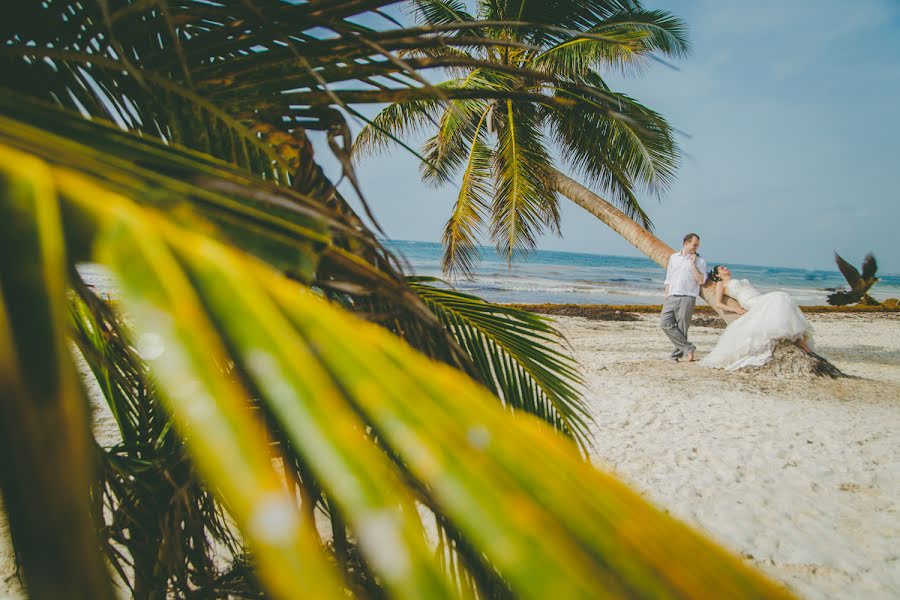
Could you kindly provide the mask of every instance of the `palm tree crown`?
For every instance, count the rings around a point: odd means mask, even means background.
[[[635,73],[659,55],[680,57],[689,49],[684,22],[664,11],[646,10],[637,1],[587,0],[480,0],[473,15],[460,0],[415,0],[416,14],[427,28],[457,27],[455,37],[482,35],[497,40],[495,46],[449,46],[408,50],[403,57],[413,65],[442,66],[453,77],[435,87],[455,95],[453,99],[430,98],[396,102],[383,110],[358,136],[355,147],[360,154],[378,151],[401,135],[435,128],[423,149],[422,177],[435,185],[461,178],[458,196],[443,232],[445,274],[470,276],[477,256],[477,242],[485,220],[490,219],[489,236],[509,263],[535,246],[536,237],[546,230],[559,233],[559,217],[552,146],[557,145],[564,164],[610,194],[615,205],[648,229],[653,225],[637,199],[639,191],[661,192],[671,183],[679,155],[672,128],[661,116],[626,95],[612,91],[603,78],[608,72]]]

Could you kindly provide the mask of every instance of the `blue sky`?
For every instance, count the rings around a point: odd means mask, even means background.
[[[694,49],[690,57],[675,63],[677,69],[655,64],[639,78],[608,77],[613,88],[627,93],[665,115],[685,135],[680,141],[685,154],[675,185],[659,200],[649,196],[643,199],[660,238],[675,246],[687,230],[701,234],[703,254],[713,261],[777,266],[834,269],[833,250],[857,264],[868,250],[874,252],[884,273],[900,273],[900,28],[900,3],[896,0],[860,0],[852,3],[838,0],[687,0],[645,3],[646,7],[669,10],[687,20]],[[419,181],[417,160],[399,147],[388,154],[363,162],[358,173],[370,204],[390,238],[438,241],[457,191],[450,187],[434,190]],[[562,237],[544,236],[537,246],[542,249],[638,256],[638,252],[588,213],[561,198]],[[325,156],[328,147],[319,144],[320,159],[333,176],[337,165]]]

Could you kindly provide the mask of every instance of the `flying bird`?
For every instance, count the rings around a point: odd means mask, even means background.
[[[844,276],[851,288],[849,291],[837,291],[827,296],[827,302],[832,305],[842,306],[860,302],[865,304],[878,305],[878,301],[867,294],[868,290],[880,279],[874,276],[877,270],[876,260],[871,253],[865,256],[862,266],[862,274],[835,252],[835,260],[840,271]]]

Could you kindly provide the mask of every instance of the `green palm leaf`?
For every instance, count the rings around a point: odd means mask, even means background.
[[[62,192],[73,199],[76,209],[86,214],[97,223],[96,257],[111,268],[120,285],[123,305],[134,323],[138,344],[153,348],[148,354],[152,373],[177,428],[181,431],[205,478],[216,481],[216,489],[227,501],[231,514],[256,557],[261,575],[274,595],[285,596],[300,591],[322,597],[341,597],[339,578],[326,561],[311,530],[302,527],[295,505],[271,465],[268,433],[252,415],[250,398],[238,382],[221,377],[220,366],[228,362],[224,343],[212,327],[184,272],[155,230],[165,226],[152,220],[158,218],[78,177],[66,177],[61,180]]]
[[[143,71],[140,82],[132,77],[122,61],[90,53],[28,46],[6,46],[0,53],[7,58],[10,69],[4,69],[8,77],[2,77],[2,85],[22,89],[21,81],[30,81],[37,71],[44,71],[46,80],[54,83],[55,89],[51,88],[52,100],[64,100],[63,105],[114,121],[122,127],[155,135],[234,163],[248,170],[288,181],[287,163],[246,124],[239,121],[215,104],[174,82],[166,76]],[[72,90],[93,90],[91,103],[78,101]],[[44,86],[33,91],[37,96],[47,98]],[[147,94],[146,86],[156,91]],[[160,129],[162,122],[168,125],[164,130]],[[50,64],[40,59],[50,59]]]
[[[48,201],[64,203],[65,226],[88,236],[93,256],[112,270],[119,284],[121,303],[166,405],[205,479],[222,496],[252,550],[265,588],[276,598],[307,592],[317,597],[344,597],[339,580],[271,465],[270,433],[254,413],[245,383],[221,377],[221,365],[234,361],[247,374],[284,431],[306,432],[297,448],[341,509],[371,569],[393,597],[415,597],[413,590],[452,590],[452,584],[415,542],[415,512],[396,512],[405,503],[403,481],[417,480],[414,493],[480,550],[519,597],[532,598],[613,595],[668,597],[714,593],[732,597],[778,596],[781,592],[741,563],[591,468],[568,442],[532,416],[511,416],[482,388],[455,370],[428,360],[378,326],[360,321],[263,263],[104,188],[94,179],[69,170],[29,168],[27,178],[43,177]],[[28,163],[27,155],[4,148],[3,170]],[[23,299],[21,290],[3,287],[7,308]],[[343,475],[336,457],[343,456],[348,469],[369,466],[353,476]],[[62,239],[61,222],[49,222],[44,233]],[[681,561],[686,557],[710,567],[700,573]],[[316,410],[323,418],[314,429],[307,424]],[[390,502],[377,510],[380,488]],[[62,290],[63,270],[49,289]],[[382,469],[402,471],[372,480]],[[297,352],[309,352],[304,360],[294,360]]]
[[[442,261],[442,270],[451,275],[459,274],[465,277],[472,277],[475,261],[479,256],[478,239],[483,218],[488,209],[491,186],[492,151],[486,140],[486,122],[491,109],[486,106],[472,134],[466,166],[457,200],[450,217],[445,225],[442,239],[445,249]]]
[[[214,227],[217,235],[285,270],[290,276],[323,289],[326,294],[387,327],[430,356],[447,362],[475,376],[469,357],[456,345],[435,317],[406,285],[396,259],[366,230],[360,227],[354,213],[345,214],[292,190],[256,180],[222,162],[185,149],[134,136],[98,122],[90,122],[35,103],[17,103],[15,97],[0,90],[0,106],[6,114],[24,119],[26,123],[0,117],[0,133],[49,159],[60,160],[107,180],[117,191],[138,197],[153,206],[171,211],[172,217],[195,226],[197,214]],[[38,123],[59,132],[57,136],[31,126]],[[111,168],[117,174],[110,179]]]
[[[88,492],[93,470],[87,438],[87,406],[83,403],[76,372],[68,356],[65,335],[67,329],[65,299],[66,259],[58,205],[48,166],[31,156],[0,146],[0,316],[0,488],[13,542],[30,592],[37,597],[60,598],[68,596],[114,598],[90,520]]]
[[[387,149],[390,143],[396,141],[398,136],[413,135],[420,131],[427,125],[436,123],[441,105],[433,99],[423,99],[418,101],[406,103],[393,103],[386,107],[363,128],[354,140],[353,153],[358,160],[364,157],[377,155]]]
[[[391,101],[390,91],[371,78],[385,75],[403,91],[422,83],[427,96],[440,98],[442,92],[417,75],[415,69],[389,52],[445,47],[448,43],[492,45],[492,39],[470,37],[459,42],[442,35],[408,35],[374,31],[347,20],[391,2],[327,3],[314,11],[307,3],[226,1],[219,8],[201,0],[179,2],[127,4],[107,15],[94,4],[67,0],[61,3],[66,19],[59,17],[60,9],[37,3],[2,31],[4,44],[0,50],[0,85],[117,123],[121,127],[193,148],[287,184],[307,157],[309,145],[301,128],[328,130],[334,138],[349,134],[343,115],[324,106],[337,104],[356,116],[362,116],[347,104],[357,92],[331,88],[337,82],[364,83],[366,102]],[[333,145],[352,180],[347,147]],[[457,65],[477,64],[476,58],[457,52]],[[322,26],[339,33],[336,37],[321,37]]]
[[[128,329],[112,308],[74,274],[72,282],[76,292],[70,304],[73,324],[72,337],[91,372],[118,426],[119,440],[103,448],[95,441],[98,457],[97,477],[92,490],[96,521],[110,523],[100,530],[101,542],[108,561],[134,597],[164,596],[197,586],[214,596],[222,560],[234,561],[242,551],[223,506],[204,486],[181,439],[177,436],[152,384],[148,370],[129,341]],[[213,544],[222,550],[215,557]]]
[[[466,9],[466,3],[461,0],[413,0],[413,4],[417,13],[424,22],[432,24],[454,23],[469,22],[475,19]]]
[[[657,53],[667,56],[684,57],[689,51],[690,47],[684,22],[676,17],[662,11],[633,10],[605,18],[601,24],[590,28],[587,32],[604,38],[570,36],[535,56],[534,63],[551,71],[565,75],[576,80],[596,70],[604,70],[612,67],[624,73],[639,73],[643,66],[655,58]]]
[[[535,108],[528,105],[518,105],[508,100],[503,104],[498,105],[497,128],[498,146],[494,156],[494,166],[496,185],[492,209],[491,239],[495,242],[498,253],[511,263],[514,258],[519,258],[535,247],[536,236],[543,232],[544,227],[558,228],[557,200],[554,192],[546,184],[552,162],[546,151]]]
[[[564,150],[563,154],[571,165],[591,182],[601,182],[606,189],[623,196],[623,192],[633,195],[636,188],[656,192],[667,189],[674,179],[678,163],[678,146],[671,126],[658,114],[623,94],[615,94],[619,104],[619,110],[613,113],[594,111],[585,115],[575,124],[566,114],[554,109],[547,109],[548,122],[559,139]],[[582,101],[591,102],[579,93],[563,87],[557,93],[566,97],[579,97]],[[619,172],[627,176],[627,184],[616,189],[616,182],[611,179]],[[590,80],[598,86],[603,82],[597,76],[591,76]]]
[[[474,296],[425,284],[435,278],[412,278],[412,286],[472,357],[488,386],[509,408],[535,414],[575,440],[585,453],[589,448],[591,418],[581,399],[583,381],[573,358],[557,348],[563,337],[552,325],[550,319],[525,311],[488,303]]]
[[[424,153],[427,162],[422,162],[421,169],[423,180],[434,183],[445,183],[466,164],[471,154],[471,140],[484,134],[477,133],[481,128],[483,120],[489,109],[489,104],[482,100],[473,99],[469,100],[452,100],[448,102],[439,121],[436,134],[424,144]]]
[[[617,13],[638,8],[639,3],[632,0],[555,0],[551,2],[543,2],[539,0],[485,0],[480,3],[479,17],[488,20],[511,20],[537,24],[552,25],[563,29],[585,31],[598,21],[608,18]],[[537,27],[512,30],[515,36],[538,45],[552,43],[558,39],[558,33]]]

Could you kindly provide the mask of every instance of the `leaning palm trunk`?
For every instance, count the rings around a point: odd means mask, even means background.
[[[598,218],[649,258],[664,268],[667,268],[668,258],[676,251],[666,244],[609,202],[559,171],[553,171],[551,174],[553,187],[560,193]],[[701,297],[728,323],[736,318],[736,313],[727,313],[715,306],[715,287],[710,280],[701,288]],[[737,304],[732,298],[725,298],[728,304]]]

